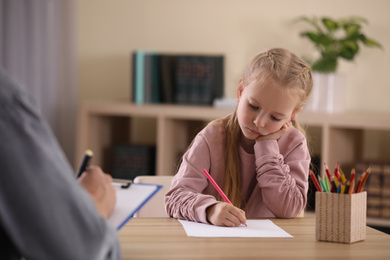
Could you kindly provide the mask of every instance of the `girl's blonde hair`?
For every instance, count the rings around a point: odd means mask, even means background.
[[[279,48],[274,48],[259,54],[253,58],[246,68],[241,79],[244,87],[254,80],[264,80],[271,79],[277,82],[282,86],[285,87],[287,92],[291,94],[296,94],[300,97],[296,109],[300,108],[307,102],[312,90],[313,83],[311,71],[307,64],[297,56],[285,49]],[[226,136],[225,165],[224,192],[231,200],[236,207],[244,208],[246,206],[241,204],[241,176],[239,150],[239,146],[241,135],[240,127],[238,123],[236,108],[231,117],[219,119],[214,121],[215,122],[223,120],[225,124]],[[304,129],[300,126],[296,120],[292,120],[293,125],[305,135]]]

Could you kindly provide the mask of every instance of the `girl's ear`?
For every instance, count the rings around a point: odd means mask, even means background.
[[[297,115],[303,108],[304,107],[300,107],[296,109],[295,109],[292,114],[291,117],[292,122],[294,120],[296,120],[297,116]]]
[[[242,94],[242,92],[244,89],[244,84],[242,79],[240,79],[238,84],[237,93],[237,100],[238,102]]]

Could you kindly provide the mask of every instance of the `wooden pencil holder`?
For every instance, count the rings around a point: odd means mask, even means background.
[[[315,206],[316,220],[316,239],[320,241],[336,242],[341,243],[352,243],[364,240],[366,237],[366,224],[367,194],[366,192],[362,192],[349,195],[349,194],[330,193],[322,192],[316,192],[316,202]]]

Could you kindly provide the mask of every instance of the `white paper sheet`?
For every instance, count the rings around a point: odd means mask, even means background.
[[[270,220],[247,220],[247,227],[243,226],[237,227],[221,227],[208,224],[192,222],[191,221],[179,220],[179,221],[183,226],[188,236],[199,237],[287,237],[291,238],[292,236],[276,225]]]

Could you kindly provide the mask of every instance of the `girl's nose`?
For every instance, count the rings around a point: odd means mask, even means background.
[[[263,115],[259,114],[255,117],[255,118],[253,122],[254,122],[254,123],[257,127],[258,128],[263,128],[265,124],[265,119]]]

